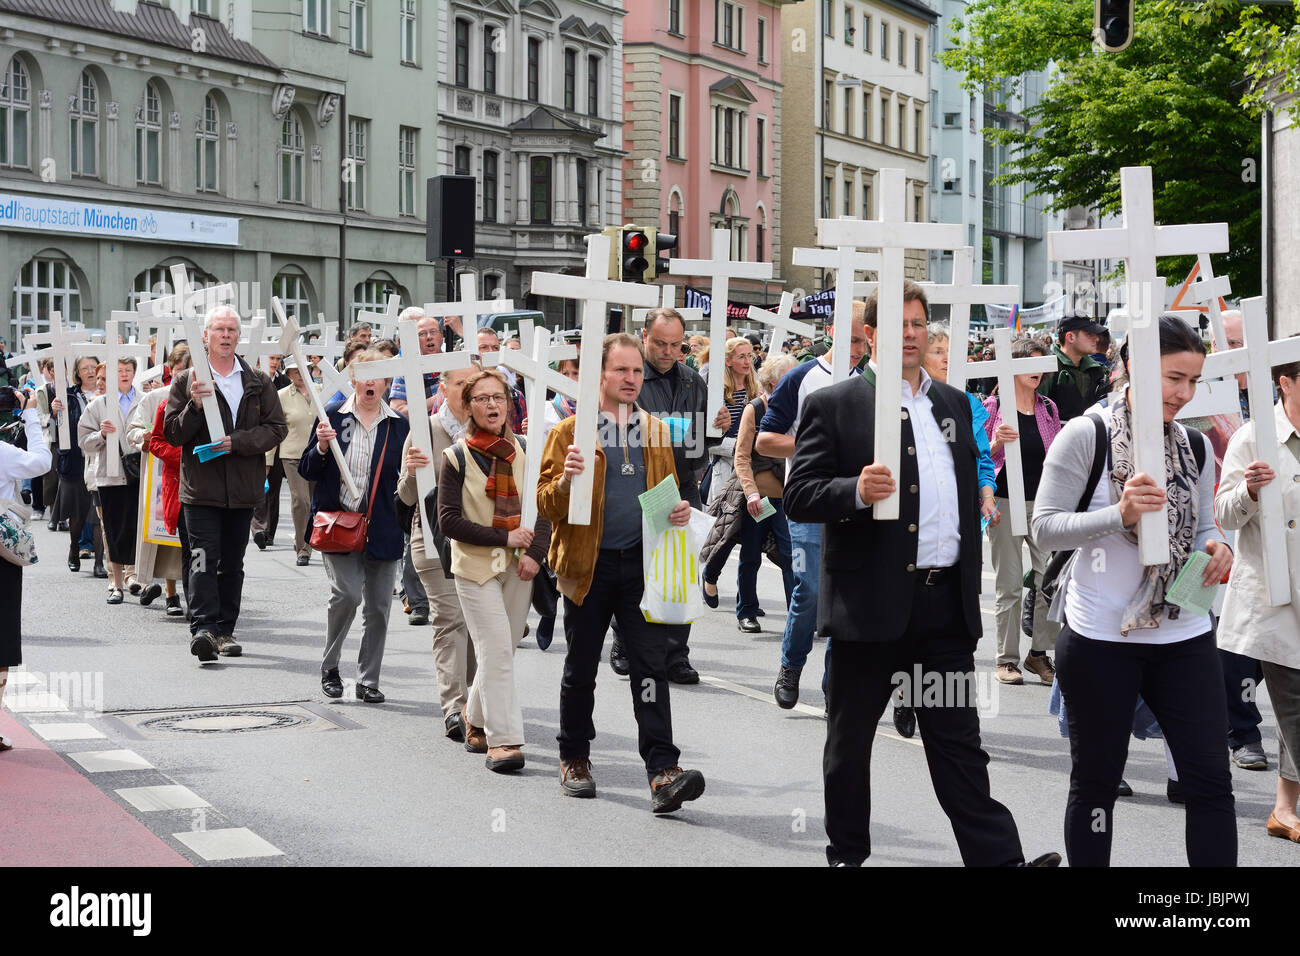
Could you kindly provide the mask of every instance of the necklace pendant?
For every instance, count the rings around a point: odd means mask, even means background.
[[[621,465],[621,475],[627,477],[634,476],[636,472],[635,465],[629,462],[626,462]]]

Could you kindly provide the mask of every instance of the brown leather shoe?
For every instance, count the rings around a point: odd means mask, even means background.
[[[486,765],[488,769],[499,773],[512,772],[522,769],[525,763],[524,755],[521,746],[504,746],[502,747],[490,747],[487,751]]]
[[[570,760],[560,760],[560,779],[562,790],[566,795],[579,798],[594,798],[596,794],[596,788],[591,772],[591,762],[589,758],[577,758]]]
[[[1289,839],[1293,842],[1300,843],[1300,828],[1292,827],[1280,823],[1271,812],[1265,827],[1270,836]]]
[[[466,751],[478,754],[487,754],[488,748],[484,728],[474,727],[462,714],[464,720],[465,746]]]
[[[1054,684],[1055,672],[1054,664],[1049,655],[1031,655],[1026,656],[1023,665],[1023,670],[1038,676],[1041,682],[1046,685]]]
[[[1013,662],[1008,663],[1001,663],[997,665],[996,673],[996,677],[998,681],[1005,684],[1020,685],[1024,683],[1023,677],[1019,667]]]

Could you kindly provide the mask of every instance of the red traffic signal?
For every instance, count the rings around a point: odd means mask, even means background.
[[[645,232],[637,228],[625,228],[622,233],[622,281],[641,283],[645,281],[647,269],[649,265],[646,255],[649,244],[649,239]]]

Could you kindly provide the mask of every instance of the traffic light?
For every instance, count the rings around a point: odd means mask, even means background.
[[[649,262],[647,257],[651,252],[651,241],[647,231],[638,226],[624,226],[620,233],[621,263],[621,281],[644,283],[648,277]]]
[[[674,234],[652,230],[652,247],[650,251],[651,268],[647,278],[652,281],[662,274],[666,274],[669,268],[669,258],[676,249],[678,244],[678,237]]]
[[[1095,0],[1095,18],[1093,35],[1097,45],[1105,52],[1121,52],[1129,46],[1133,39],[1133,26],[1134,0]]]

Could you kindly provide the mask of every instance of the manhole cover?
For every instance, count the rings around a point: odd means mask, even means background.
[[[220,735],[242,735],[282,731],[313,732],[355,728],[359,725],[312,703],[282,703],[277,704],[200,708],[166,711],[121,712],[104,716],[117,724],[124,733],[140,739],[167,739],[208,737]]]

